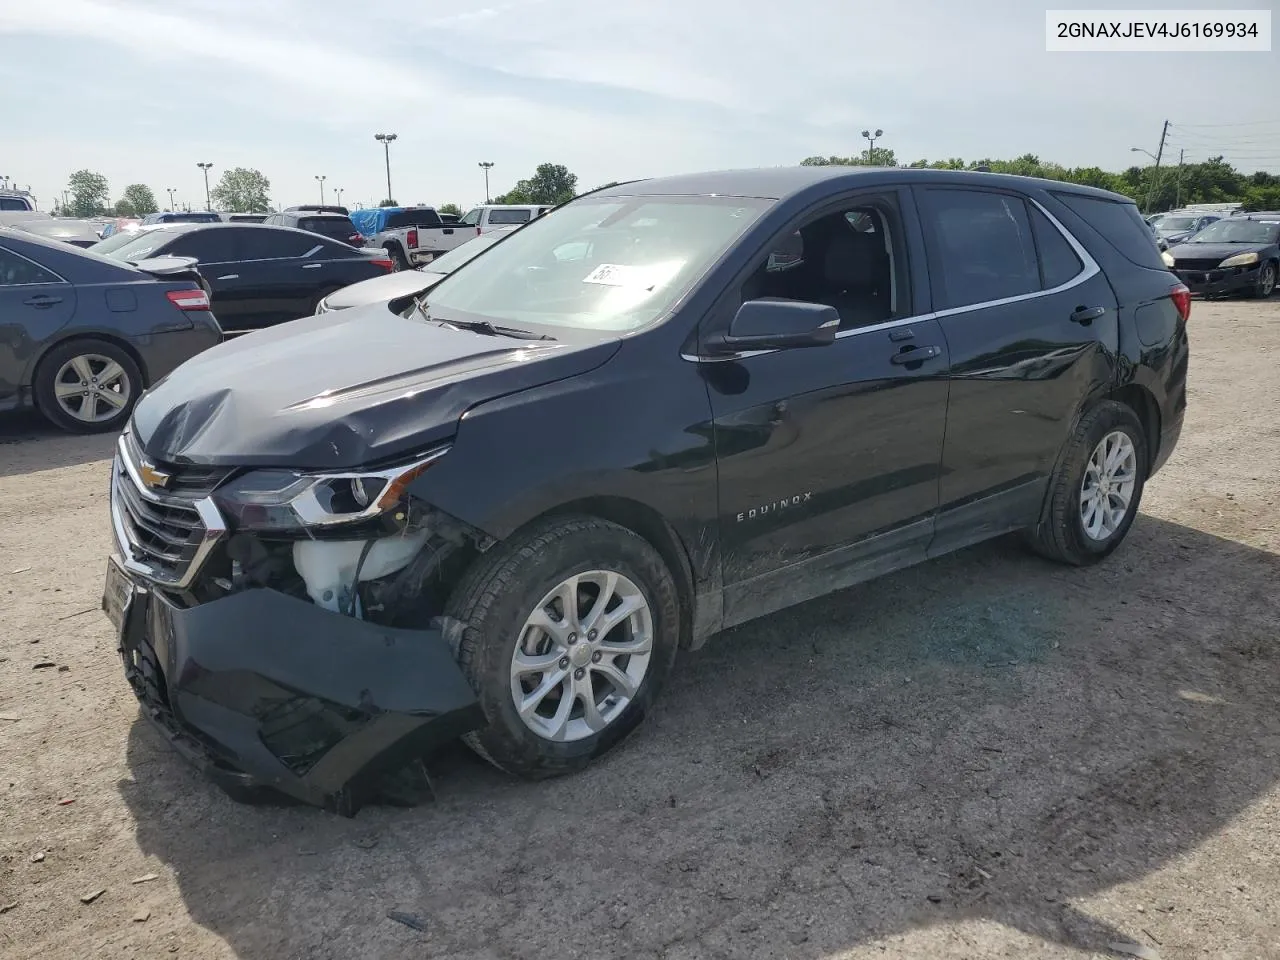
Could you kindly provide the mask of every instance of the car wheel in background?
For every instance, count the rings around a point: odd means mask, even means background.
[[[576,771],[623,739],[641,721],[673,665],[678,644],[679,608],[676,585],[662,558],[650,544],[633,531],[601,519],[586,517],[556,519],[485,554],[457,587],[447,606],[447,615],[461,625],[457,655],[485,713],[489,725],[463,738],[477,753],[508,773],[535,779]]]
[[[33,387],[38,408],[45,417],[64,430],[76,433],[101,433],[122,429],[143,389],[143,379],[138,366],[126,350],[112,342],[95,338],[71,340],[53,348],[39,363]]]
[[[1118,402],[1105,401],[1089,409],[1080,420],[1065,447],[1051,480],[1040,522],[1030,533],[1031,547],[1045,557],[1076,566],[1094,563],[1111,553],[1125,537],[1138,512],[1149,462],[1146,435],[1141,423],[1132,409]]]
[[[1264,264],[1261,269],[1254,291],[1256,297],[1266,299],[1275,291],[1277,284],[1277,264],[1272,261]]]
[[[392,244],[385,248],[390,256],[393,263],[392,272],[397,272],[410,269],[411,265],[403,249],[398,244]]]

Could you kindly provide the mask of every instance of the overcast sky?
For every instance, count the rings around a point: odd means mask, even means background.
[[[1171,155],[1184,146],[1189,160],[1222,152],[1244,169],[1280,169],[1280,52],[1223,54],[1046,54],[1044,8],[1098,8],[1102,1],[966,0],[422,0],[0,0],[0,88],[6,93],[0,131],[0,174],[34,190],[46,210],[72,170],[87,167],[107,175],[114,199],[130,181],[150,184],[163,206],[167,186],[194,206],[204,202],[199,160],[214,163],[213,177],[231,166],[257,167],[270,179],[277,204],[318,200],[318,174],[351,205],[374,203],[385,194],[383,153],[373,134],[395,131],[391,162],[393,194],[402,204],[483,201],[482,161],[492,161],[495,194],[546,161],[567,164],[583,189],[611,181],[702,169],[793,164],[809,155],[850,154],[864,146],[858,131],[879,126],[898,159],[1010,157],[1029,152],[1064,163],[1119,169],[1144,159],[1129,147],[1157,148],[1162,120],[1172,120]],[[1275,0],[1162,0],[1160,8],[1275,8]]]

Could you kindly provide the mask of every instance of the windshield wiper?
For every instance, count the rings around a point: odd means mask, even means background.
[[[545,341],[555,341],[554,337],[519,328],[498,325],[486,320],[448,320],[430,315],[425,298],[415,298],[415,304],[424,319],[455,329],[460,329],[490,336],[500,336],[518,339]]]

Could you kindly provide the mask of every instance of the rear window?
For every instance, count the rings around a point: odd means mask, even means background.
[[[114,259],[129,262],[134,262],[154,256],[175,238],[176,233],[163,229],[124,234],[123,233],[95,244],[89,249],[93,252],[106,255]],[[115,243],[119,239],[123,239],[122,243]]]
[[[1054,192],[1054,196],[1101,234],[1113,248],[1136,265],[1162,270],[1167,270],[1153,236],[1133,202],[1118,202],[1075,194]]]
[[[386,229],[393,230],[411,227],[432,227],[441,225],[441,219],[433,209],[417,211],[411,210],[400,211],[387,216]]]
[[[30,210],[30,206],[23,200],[19,198],[9,197],[0,197],[0,211],[21,211],[25,212]]]
[[[525,209],[519,210],[502,210],[494,209],[489,212],[489,224],[521,224],[529,222],[531,214],[529,210]]]
[[[353,236],[357,231],[349,218],[331,217],[305,217],[298,221],[299,228],[344,242]]]

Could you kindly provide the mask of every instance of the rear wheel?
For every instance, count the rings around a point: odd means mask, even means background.
[[[67,342],[52,349],[41,361],[36,374],[34,388],[37,405],[44,416],[62,429],[76,433],[97,433],[115,431],[123,428],[143,387],[141,371],[128,352],[114,343],[94,337]]]
[[[392,244],[386,248],[393,263],[393,272],[411,269],[411,264],[403,249],[397,244]]]
[[[1262,265],[1254,291],[1256,297],[1264,299],[1270,297],[1277,287],[1277,262],[1271,261]]]
[[[448,614],[463,625],[457,653],[461,667],[478,696],[489,725],[465,737],[470,746],[500,769],[533,779],[576,771],[614,746],[640,723],[671,669],[676,653],[679,625],[677,591],[673,579],[656,550],[634,532],[603,520],[587,517],[555,520],[481,559],[449,600]]]
[[[1131,408],[1114,401],[1104,401],[1085,413],[1068,441],[1052,479],[1040,521],[1030,535],[1031,546],[1044,557],[1075,565],[1084,565],[1098,561],[1112,552],[1127,534],[1137,514],[1147,474],[1148,456],[1146,436],[1141,423]]]

